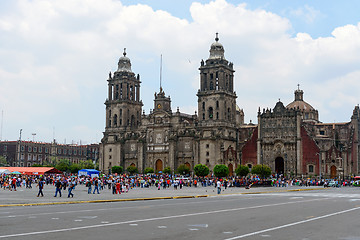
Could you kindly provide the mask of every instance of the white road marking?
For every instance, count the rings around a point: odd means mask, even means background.
[[[276,227],[266,229],[250,233],[233,237],[232,238],[224,239],[227,240],[232,240],[239,239],[256,235],[267,232],[285,228],[301,224],[317,220],[334,216],[353,211],[358,210],[360,209],[360,207],[355,207],[357,208],[353,208],[337,212],[321,216],[292,223],[283,225]]]
[[[58,214],[77,213],[85,212],[104,211],[110,211],[122,209],[130,209],[139,208],[139,206],[135,206],[125,207],[121,206],[123,207],[114,208],[112,207],[108,208],[90,209],[79,210],[67,211],[50,212],[42,213],[22,214],[10,216],[0,216],[0,218],[15,217],[37,216],[46,215],[54,215]],[[179,202],[175,203],[171,203],[159,205],[151,204],[153,205],[147,205],[148,208],[155,207],[171,206],[176,205],[200,204],[219,202],[224,203],[224,201],[234,201],[231,199],[222,199],[220,200],[213,200],[203,201],[189,202],[187,201],[183,203],[179,203]],[[233,195],[233,197],[241,197],[244,199],[249,199],[253,198],[253,196],[249,197],[244,195]],[[160,200],[153,200],[156,201],[163,201],[162,199]],[[261,195],[257,195],[257,197],[259,196]],[[42,205],[40,208],[43,207]],[[144,206],[140,207],[143,208]]]
[[[208,224],[198,224],[194,225],[189,225],[187,226],[194,227],[199,227],[204,228],[208,228]]]
[[[56,220],[60,219],[58,218],[52,218],[50,219]]]
[[[84,220],[78,219],[73,220],[76,222],[82,222]]]
[[[222,232],[225,234],[232,234],[234,232]]]
[[[29,219],[34,219],[38,217],[35,216],[29,216]]]
[[[98,217],[96,216],[78,216],[78,218],[90,219],[94,219]]]
[[[189,228],[190,231],[198,231],[200,229],[193,228]]]
[[[206,215],[210,214],[230,212],[253,209],[278,206],[292,204],[301,203],[324,200],[324,198],[320,198],[318,199],[314,199],[298,201],[286,202],[282,203],[268,204],[256,206],[248,207],[237,208],[218,210],[203,212],[192,213],[179,215],[168,216],[143,219],[131,220],[122,222],[118,222],[105,224],[101,224],[85,226],[69,228],[57,229],[41,231],[14,234],[4,235],[0,235],[0,238],[4,238],[24,236],[44,234],[51,233],[71,231],[87,229],[96,228],[102,227],[113,226],[143,222],[162,220],[169,219],[180,218],[194,216]],[[359,209],[359,207],[355,209]]]
[[[158,228],[163,229],[167,228],[167,226],[158,226]]]
[[[110,223],[107,221],[103,221],[100,223],[105,224]]]
[[[271,237],[271,235],[259,235],[262,237]]]
[[[128,224],[131,226],[138,226],[138,224]]]

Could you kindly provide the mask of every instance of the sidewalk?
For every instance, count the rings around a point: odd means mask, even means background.
[[[74,191],[73,189],[74,197],[72,198],[67,198],[68,193],[67,189],[62,191],[62,197],[54,197],[55,189],[54,185],[45,185],[44,191],[44,197],[37,197],[38,190],[35,186],[32,189],[18,188],[17,191],[0,190],[0,207],[22,205],[36,205],[59,204],[87,202],[99,202],[147,200],[179,198],[202,197],[206,197],[217,196],[216,188],[212,187],[184,187],[176,190],[172,187],[159,190],[155,187],[145,188],[138,188],[130,189],[128,193],[117,194],[113,194],[110,189],[106,188],[99,193],[101,194],[87,194],[87,188],[83,185],[78,185]],[[325,189],[322,187],[307,187],[291,186],[289,187],[259,187],[248,189],[242,188],[232,188],[222,189],[221,195],[244,194],[252,194],[278,192],[291,191],[301,191]]]

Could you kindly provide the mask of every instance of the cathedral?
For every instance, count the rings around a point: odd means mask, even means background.
[[[285,106],[279,99],[274,108],[258,109],[258,124],[244,123],[244,112],[236,104],[236,93],[234,89],[234,72],[233,63],[225,59],[224,48],[216,34],[215,42],[210,46],[210,54],[207,60],[200,63],[200,88],[197,93],[198,101],[198,111],[191,115],[172,110],[170,96],[166,96],[162,87],[154,95],[154,106],[148,115],[142,110],[143,103],[140,98],[140,75],[131,71],[131,62],[124,49],[123,56],[119,58],[117,71],[108,75],[108,97],[105,102],[106,116],[105,132],[100,145],[100,170],[110,174],[112,166],[121,166],[125,169],[130,166],[136,166],[141,174],[148,166],[158,172],[169,166],[174,173],[180,165],[187,165],[192,172],[195,165],[200,164],[207,165],[211,172],[216,164],[223,164],[229,167],[230,175],[235,175],[235,169],[240,165],[246,165],[251,169],[254,165],[261,164],[269,166],[274,174],[301,177],[320,176],[324,178],[345,178],[359,174],[359,139],[360,111],[359,106],[355,106],[351,120],[345,123],[323,123],[318,120],[319,112],[303,99],[304,92],[298,87],[294,93],[294,101]]]

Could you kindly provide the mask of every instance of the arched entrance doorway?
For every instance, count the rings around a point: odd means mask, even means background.
[[[187,166],[191,171],[191,166],[187,161],[185,164],[186,168]]]
[[[337,174],[337,170],[336,166],[332,165],[334,166],[331,166],[330,171],[330,178],[335,178]]]
[[[233,176],[233,166],[230,162],[228,166],[229,172],[229,176]]]
[[[156,172],[158,172],[163,170],[163,164],[162,160],[158,159],[155,164],[155,168]]]
[[[278,174],[284,174],[284,159],[281,157],[277,157],[275,160],[275,172]]]

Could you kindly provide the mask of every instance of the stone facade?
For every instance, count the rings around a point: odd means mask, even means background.
[[[295,100],[286,106],[279,100],[273,109],[258,110],[258,125],[244,123],[244,113],[236,104],[237,95],[234,90],[234,74],[233,63],[226,60],[223,47],[216,35],[215,42],[211,45],[209,59],[200,61],[200,88],[197,93],[198,101],[198,111],[193,115],[171,111],[171,96],[166,96],[162,86],[154,96],[154,109],[148,114],[142,111],[142,102],[140,98],[140,76],[131,71],[131,63],[124,50],[124,56],[120,58],[117,71],[109,74],[108,85],[109,90],[106,102],[106,127],[100,146],[100,170],[108,173],[113,166],[136,166],[141,173],[147,166],[161,172],[166,166],[174,171],[183,163],[192,169],[197,163],[205,164],[212,170],[215,165],[224,164],[229,167],[231,174],[241,164],[251,167],[258,164],[268,164],[274,173],[298,176],[321,175],[325,177],[346,176],[359,174],[359,133],[360,115],[359,106],[355,108],[350,122],[327,124],[319,122],[318,111],[304,101],[303,92],[299,87],[295,92]]]

